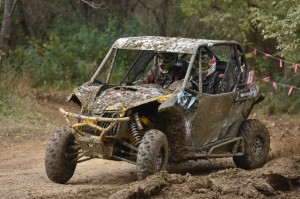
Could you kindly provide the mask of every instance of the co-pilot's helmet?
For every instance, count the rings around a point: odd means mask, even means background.
[[[201,59],[202,73],[202,77],[205,78],[210,75],[216,71],[216,58],[210,53],[205,52],[203,53],[202,51],[201,55]],[[199,64],[199,54],[197,54],[196,57],[193,67],[194,69],[198,70]]]

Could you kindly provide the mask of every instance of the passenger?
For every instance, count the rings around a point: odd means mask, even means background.
[[[182,60],[178,59],[178,55],[175,53],[159,53],[155,56],[157,56],[157,67],[152,69],[147,76],[146,79],[145,83],[155,83],[161,85],[165,88],[169,87],[169,85],[176,81],[180,80],[184,78],[187,70],[188,64],[189,63],[184,60]]]
[[[224,76],[224,74],[216,69],[216,64],[217,62],[215,57],[210,53],[204,52],[206,53],[202,53],[201,57],[202,75],[202,91],[203,93],[214,94],[218,94],[222,92],[221,85],[222,80]],[[192,76],[194,76],[194,79],[198,81],[199,75],[199,69],[198,71],[199,65],[199,55],[198,55],[195,60],[192,73]]]

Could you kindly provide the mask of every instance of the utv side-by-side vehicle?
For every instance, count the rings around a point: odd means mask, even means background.
[[[240,44],[234,41],[225,41],[147,36],[124,38],[119,39],[114,43],[90,81],[75,89],[68,99],[81,107],[80,113],[72,113],[62,109],[58,110],[66,117],[68,127],[54,132],[48,143],[45,155],[45,169],[50,180],[57,183],[65,183],[73,176],[77,163],[96,158],[125,161],[136,165],[138,179],[143,179],[166,168],[168,163],[178,163],[183,161],[207,158],[232,157],[236,166],[245,169],[251,169],[260,167],[266,163],[270,145],[270,140],[267,128],[259,121],[255,119],[247,119],[254,105],[260,102],[263,98],[258,86],[252,82],[253,75],[246,62],[245,53]],[[158,70],[158,56],[162,53],[176,54],[176,58],[187,64],[182,78],[164,85],[154,81],[144,81],[154,69]],[[206,92],[208,87],[216,84],[215,79],[209,80],[203,77],[202,54],[212,54],[216,62],[215,70],[218,74],[218,92]]]

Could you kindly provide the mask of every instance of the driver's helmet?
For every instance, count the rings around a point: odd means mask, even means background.
[[[160,69],[161,72],[164,73],[168,73],[171,68],[173,67],[176,62],[177,58],[177,55],[174,53],[158,53],[157,55],[157,59],[158,65]]]
[[[205,53],[201,55],[201,59],[202,73],[204,77],[206,77],[210,75],[216,71],[216,59],[212,54],[208,53]]]

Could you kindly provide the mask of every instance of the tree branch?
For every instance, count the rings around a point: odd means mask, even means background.
[[[9,16],[11,17],[16,7],[18,0],[15,0],[12,6]]]
[[[100,3],[100,4],[85,0],[80,0],[84,3],[85,3],[95,9],[101,9],[99,8],[104,9],[108,8],[103,6],[105,6],[105,3]]]

